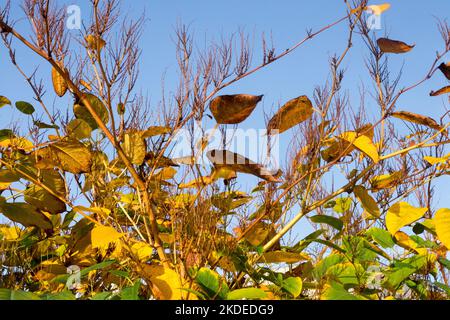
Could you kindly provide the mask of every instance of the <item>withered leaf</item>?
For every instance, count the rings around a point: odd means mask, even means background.
[[[249,117],[263,97],[263,95],[258,96],[243,94],[236,95],[227,95],[219,96],[212,100],[210,104],[210,108],[213,115],[218,124],[237,124],[242,122]]]
[[[385,53],[393,53],[397,54],[406,53],[412,50],[415,46],[416,45],[409,45],[401,41],[394,40],[386,38],[380,38],[376,41],[381,51]]]
[[[404,120],[410,122],[430,127],[431,128],[437,130],[441,130],[442,128],[435,120],[429,117],[405,111],[398,111],[398,112],[391,113],[393,117]]]
[[[52,82],[55,93],[60,97],[63,97],[66,93],[68,89],[68,87],[67,83],[62,75],[53,67],[52,70]]]
[[[208,159],[213,163],[216,169],[224,168],[228,168],[234,171],[253,175],[270,182],[280,182],[279,178],[278,178],[281,173],[280,171],[274,173],[269,170],[261,165],[256,163],[249,159],[241,155],[225,150],[212,150],[207,153]]]
[[[447,87],[444,87],[436,91],[432,91],[430,94],[430,96],[437,96],[445,94],[450,93],[450,86],[445,86]]]
[[[268,125],[268,130],[270,134],[276,133],[275,130],[278,130],[278,133],[282,133],[301,123],[305,121],[311,117],[313,113],[313,107],[311,102],[307,96],[300,96],[300,97],[293,99],[289,101],[283,106],[281,108],[269,122]]]
[[[443,63],[438,67],[440,71],[444,74],[447,79],[450,80],[450,62],[446,63],[448,64]]]

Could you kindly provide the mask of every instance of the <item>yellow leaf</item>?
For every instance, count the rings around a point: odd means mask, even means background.
[[[429,117],[418,114],[417,114],[410,112],[403,111],[393,112],[392,115],[393,117],[401,119],[410,122],[430,127],[431,128],[437,130],[441,130],[442,128],[435,120]]]
[[[102,249],[108,248],[111,243],[112,243],[116,244],[123,235],[115,230],[114,228],[105,226],[96,226],[91,232],[91,243],[93,248],[97,248]]]
[[[106,44],[106,43],[100,36],[92,35],[90,34],[85,37],[86,42],[89,49],[93,50],[97,50],[101,51],[104,47]]]
[[[263,263],[285,263],[292,264],[301,261],[309,260],[308,256],[303,254],[294,252],[276,251],[271,251],[263,254],[258,261],[258,262]]]
[[[247,119],[256,107],[258,103],[262,100],[263,96],[257,96],[242,94],[237,95],[226,95],[217,97],[211,101],[210,106],[211,111],[218,124],[237,124]]]
[[[263,222],[260,222],[253,226],[250,231],[248,231],[244,238],[252,245],[254,246],[258,246],[262,244],[274,230],[272,225],[267,224]]]
[[[311,117],[313,113],[313,107],[312,103],[307,96],[301,96],[289,101],[283,106],[281,108],[269,122],[268,125],[268,130],[271,135],[274,131],[277,133],[282,133],[305,121]]]
[[[361,203],[361,205],[366,212],[377,218],[380,216],[380,211],[378,205],[374,199],[370,196],[368,192],[364,187],[360,186],[356,186],[354,189],[354,193]]]
[[[138,258],[140,262],[145,262],[149,260],[153,253],[153,249],[149,244],[142,242],[138,242],[134,244],[133,244],[131,248],[132,253]]]
[[[373,177],[370,181],[373,189],[385,189],[395,187],[400,181],[402,177],[402,172],[398,171],[391,174],[386,174],[378,176]]]
[[[63,76],[53,67],[52,70],[52,82],[55,93],[60,97],[63,97],[66,93],[68,89],[68,86]]]
[[[432,165],[441,164],[446,163],[450,158],[450,154],[449,154],[444,157],[440,158],[436,157],[425,156],[424,159],[424,160],[428,162]]]
[[[378,16],[382,14],[384,12],[388,10],[391,6],[389,3],[384,3],[386,4],[374,5],[370,5],[365,8],[366,11],[370,11],[374,14]]]
[[[153,291],[157,297],[162,300],[181,300],[187,294],[182,291],[183,286],[179,275],[172,269],[157,265],[146,265],[142,267],[147,277],[154,286]]]
[[[368,156],[376,163],[378,163],[380,158],[378,152],[377,148],[369,137],[365,135],[358,135],[358,133],[352,131],[350,132],[346,132],[342,134],[341,134],[340,138],[350,143],[355,147]]]
[[[21,137],[14,137],[10,139],[5,139],[1,141],[0,142],[0,147],[8,148],[10,147],[28,152],[31,152],[34,148],[34,146],[32,142],[25,138]]]
[[[394,237],[396,241],[396,244],[408,250],[414,251],[420,254],[427,254],[427,249],[423,248],[418,248],[418,244],[409,237],[406,233],[400,231],[396,233],[395,233]]]
[[[17,240],[20,236],[20,229],[17,227],[0,227],[0,234],[4,240],[13,241],[13,240]]]
[[[210,176],[203,176],[205,177],[200,177],[189,182],[184,184],[180,184],[179,187],[180,189],[195,188],[200,188],[209,185],[213,183],[217,180]]]
[[[389,232],[394,235],[402,228],[407,225],[409,225],[423,217],[423,216],[428,210],[428,208],[416,208],[405,202],[399,202],[390,207],[386,215],[386,226]]]
[[[444,208],[437,211],[433,219],[433,220],[436,230],[437,235],[440,241],[444,244],[447,249],[450,249],[450,209]]]

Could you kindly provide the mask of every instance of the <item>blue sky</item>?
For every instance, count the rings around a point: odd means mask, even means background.
[[[260,39],[261,33],[272,34],[277,51],[281,52],[303,38],[307,29],[316,30],[346,15],[344,1],[330,0],[301,1],[231,0],[226,1],[186,0],[155,1],[135,0],[123,0],[122,11],[134,18],[145,11],[147,19],[141,45],[143,52],[139,88],[150,97],[152,105],[156,106],[161,97],[161,78],[165,74],[167,92],[176,88],[177,70],[174,39],[175,27],[179,21],[189,24],[201,48],[211,39],[218,39],[242,29],[255,36],[255,64],[261,61]],[[297,51],[256,74],[224,90],[223,94],[245,93],[266,95],[255,113],[242,124],[243,128],[264,128],[263,110],[271,113],[279,104],[301,95],[312,95],[315,86],[323,84],[329,77],[329,57],[345,48],[347,35],[345,24],[341,24],[307,43]],[[379,36],[388,35],[392,38],[416,44],[414,50],[404,55],[394,55],[389,59],[393,70],[404,68],[400,87],[408,86],[423,78],[434,59],[436,50],[442,50],[443,45],[436,26],[436,18],[446,19],[450,10],[450,0],[391,0],[392,8],[382,16],[382,29],[375,32]],[[447,97],[430,98],[428,93],[449,83],[441,74],[436,74],[432,79],[417,89],[403,96],[398,105],[399,109],[425,114],[437,118],[449,107]],[[359,98],[358,88],[362,82],[367,84],[368,74],[364,67],[364,59],[368,54],[362,40],[356,36],[354,46],[344,63],[347,72],[343,88],[355,99]],[[0,45],[0,95],[4,95],[13,100],[32,100],[32,93],[18,73],[9,63],[5,49]],[[29,73],[35,66],[40,65],[39,74],[48,81],[48,67],[28,52],[19,50],[18,59]],[[6,107],[0,110],[0,127],[5,128],[13,121],[21,123],[28,120],[12,109]],[[439,181],[438,206],[450,206],[449,193],[449,178],[445,177]],[[81,5],[82,13],[85,17],[88,0],[60,1],[60,3]],[[18,8],[18,1],[13,1],[15,18],[24,17]],[[367,99],[367,110],[376,110],[375,101]],[[26,21],[19,19],[17,26],[21,30],[26,30]],[[68,104],[56,102],[54,108],[69,108]],[[288,135],[281,140],[282,148],[286,146]],[[378,4],[385,1],[372,1],[371,4]]]

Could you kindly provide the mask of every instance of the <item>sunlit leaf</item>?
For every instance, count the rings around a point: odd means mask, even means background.
[[[92,129],[90,125],[85,121],[81,119],[75,119],[73,120],[67,124],[66,131],[67,129],[67,134],[78,140],[86,139],[91,137],[92,131]]]
[[[81,99],[77,99],[74,105],[74,114],[77,119],[81,119],[88,123],[90,127],[94,130],[98,128],[98,124],[93,117],[83,102],[89,103],[93,110],[98,116],[103,123],[106,124],[109,122],[109,113],[107,108],[99,98],[94,95],[90,94],[84,94],[84,99],[86,100]]]
[[[41,300],[39,296],[34,293],[30,292],[23,291],[19,291],[8,289],[0,289],[0,300]]]
[[[101,51],[104,47],[106,44],[105,40],[104,40],[99,36],[90,34],[85,37],[85,39],[88,48],[95,51]]]
[[[439,239],[445,246],[448,250],[450,247],[450,209],[445,208],[438,210],[435,214],[433,220],[436,230],[437,235]]]
[[[431,91],[430,96],[437,96],[450,93],[450,86],[445,86],[447,87],[444,87],[436,91]]]
[[[288,278],[283,280],[281,288],[293,296],[293,298],[297,298],[301,293],[303,288],[303,283],[301,278],[299,277],[290,277]]]
[[[1,108],[6,105],[11,105],[11,101],[7,98],[3,96],[0,96],[0,108]]]
[[[441,130],[442,128],[434,119],[421,115],[409,112],[403,111],[400,111],[392,113],[392,116],[406,121],[426,126],[436,130]]]
[[[63,97],[66,93],[68,89],[68,87],[67,83],[62,75],[58,72],[56,68],[52,67],[52,82],[55,93],[60,97]]]
[[[136,165],[140,165],[144,162],[146,154],[147,147],[145,141],[143,137],[142,132],[136,131],[133,131],[125,133],[124,138],[123,145],[123,149],[125,153],[132,163]]]
[[[263,96],[256,96],[250,95],[240,94],[238,95],[226,95],[217,97],[211,101],[210,106],[211,111],[217,123],[222,124],[237,124],[242,122],[247,119],[256,107],[258,103],[262,100]]]
[[[37,162],[36,167],[40,169],[52,169],[56,167],[74,174],[86,173],[91,171],[92,159],[92,154],[90,150],[81,143],[75,140],[69,141],[62,141],[54,143],[36,151]]]
[[[270,134],[277,133],[282,133],[305,121],[311,117],[313,113],[313,107],[311,101],[305,96],[301,96],[297,98],[292,100],[291,100],[284,105],[273,117],[268,124],[268,130]]]
[[[225,150],[212,150],[207,153],[208,159],[213,163],[216,169],[227,168],[237,172],[245,173],[254,175],[260,178],[270,182],[281,182],[277,177],[281,172],[279,171],[275,173],[259,164],[256,163],[251,160],[233,152]]]
[[[402,228],[407,225],[409,225],[421,218],[429,210],[426,208],[420,208],[414,207],[409,204],[405,202],[399,202],[390,207],[386,215],[386,226],[389,232],[394,235]]]
[[[204,293],[211,298],[227,299],[226,298],[228,294],[229,290],[227,285],[221,278],[217,273],[207,268],[201,268],[198,272],[196,278],[195,278],[198,285],[203,289]]]
[[[401,41],[393,40],[386,38],[381,38],[377,40],[377,43],[381,51],[385,53],[393,53],[397,54],[404,53],[411,51],[415,46],[416,45],[409,45]]]
[[[279,251],[268,251],[270,252],[265,252],[260,258],[257,262],[264,263],[284,263],[293,264],[302,261],[309,260],[309,257],[307,255],[295,252]]]
[[[380,216],[380,211],[378,205],[375,200],[371,197],[367,190],[362,186],[356,186],[353,191],[354,191],[355,196],[357,197],[361,204],[364,210],[365,210],[374,217],[377,218]]]
[[[108,248],[109,245],[117,243],[124,235],[116,231],[114,228],[105,226],[95,226],[93,230],[92,228],[91,235],[91,243],[93,248],[98,248],[103,249]]]
[[[371,139],[365,135],[360,135],[356,132],[346,132],[342,134],[341,133],[340,138],[350,143],[362,152],[369,157],[376,163],[378,163],[380,158],[377,147],[376,147]]]
[[[369,11],[378,16],[382,14],[384,12],[388,10],[391,6],[389,3],[383,3],[385,4],[375,5],[370,5],[365,7],[365,10]]]
[[[390,174],[386,174],[374,177],[370,180],[372,188],[377,190],[380,189],[386,189],[394,187],[399,183],[400,183],[403,176],[403,173],[399,171]]]

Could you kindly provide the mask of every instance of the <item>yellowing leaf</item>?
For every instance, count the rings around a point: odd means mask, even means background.
[[[5,227],[0,227],[0,235],[2,239],[10,241],[17,240],[20,236],[20,229],[17,227],[9,227],[3,226]]]
[[[12,137],[9,139],[4,139],[0,141],[0,147],[7,148],[22,150],[26,152],[31,152],[34,148],[34,146],[32,142],[25,138],[21,137]]]
[[[211,184],[215,182],[218,179],[215,179],[209,176],[203,176],[205,177],[200,177],[189,182],[184,184],[180,184],[179,187],[181,189],[196,188],[200,188]]]
[[[67,83],[62,75],[53,67],[52,70],[52,82],[55,93],[60,97],[63,97],[66,93],[68,89],[68,87]]]
[[[437,96],[445,94],[450,93],[450,86],[445,86],[447,87],[444,87],[436,91],[431,91],[430,96]]]
[[[357,132],[346,132],[342,134],[341,134],[340,138],[350,143],[358,149],[369,157],[376,163],[378,163],[380,158],[378,152],[377,148],[374,144],[370,138],[365,135],[360,135],[359,136]]]
[[[365,10],[370,11],[374,14],[378,16],[382,14],[384,12],[388,10],[391,6],[389,3],[384,3],[386,4],[374,5],[370,5],[365,8]]]
[[[420,254],[427,254],[427,249],[423,248],[419,248],[417,243],[410,238],[406,233],[399,231],[394,235],[395,241],[396,239],[396,244],[408,250],[410,250],[416,252]]]
[[[367,212],[374,217],[378,218],[380,215],[380,211],[378,205],[374,199],[370,196],[368,192],[364,187],[360,186],[356,186],[354,189],[354,193],[355,195],[361,203],[361,205],[366,212]]]
[[[145,141],[142,132],[135,131],[131,132],[127,132],[124,136],[123,149],[125,153],[130,160],[133,164],[140,165],[144,162],[146,154],[146,149],[147,149]]]
[[[386,226],[388,231],[393,235],[394,235],[402,228],[407,225],[409,225],[423,217],[423,215],[429,210],[426,208],[416,208],[405,202],[399,202],[390,207],[386,215]]]
[[[301,96],[288,102],[283,106],[281,108],[268,123],[268,130],[269,134],[278,133],[282,133],[301,123],[305,121],[311,117],[313,113],[313,107],[311,102],[307,96]]]
[[[91,151],[81,143],[75,140],[69,141],[62,141],[51,144],[46,147],[36,151],[36,156],[37,160],[36,167],[40,169],[52,169],[56,167],[74,174],[86,173],[91,171],[92,159]]]
[[[263,254],[258,261],[258,262],[263,263],[284,263],[293,264],[298,262],[301,261],[309,260],[308,256],[303,254],[294,252],[276,251],[270,251]]]
[[[377,190],[380,189],[385,189],[395,187],[401,180],[403,175],[402,172],[398,171],[391,174],[386,174],[374,177],[370,180],[372,188]]]
[[[447,249],[450,249],[450,209],[444,208],[437,211],[433,219],[433,220],[436,230],[437,235],[440,241],[444,244]]]
[[[123,235],[115,230],[114,228],[105,226],[95,226],[93,230],[91,232],[91,243],[93,248],[105,249],[108,248],[111,243],[112,243],[116,244]]]
[[[393,40],[386,38],[381,38],[377,40],[377,43],[381,51],[385,53],[393,53],[397,54],[404,53],[411,51],[415,46],[416,45],[408,45],[405,43],[401,41]]]
[[[83,98],[78,98],[75,103],[73,109],[74,107],[74,114],[77,119],[81,119],[88,123],[93,130],[98,129],[98,124],[92,115],[89,111],[86,105],[89,104],[100,119],[106,125],[109,121],[109,113],[107,108],[99,98],[94,95],[90,94],[84,94]]]
[[[1,108],[6,105],[11,105],[11,101],[6,97],[2,96],[0,96],[0,108]]]
[[[186,294],[182,289],[183,287],[182,282],[179,275],[173,270],[169,268],[157,265],[146,265],[142,267],[146,276],[150,281],[153,285],[153,290],[152,290],[157,297],[162,300],[179,300],[183,299]]]
[[[227,168],[233,171],[245,173],[254,175],[260,178],[270,182],[280,182],[277,176],[281,174],[281,171],[274,173],[269,170],[261,165],[256,163],[249,159],[241,155],[225,150],[212,150],[207,153],[208,159],[213,163],[216,170],[218,170],[221,168]]]
[[[406,121],[426,126],[436,130],[441,130],[442,128],[435,120],[429,117],[409,112],[403,111],[398,111],[400,112],[396,112],[392,113],[392,116]]]
[[[426,161],[432,165],[441,164],[443,164],[449,161],[450,157],[450,154],[449,154],[444,157],[440,158],[436,157],[425,156],[424,159]]]
[[[237,124],[242,122],[247,119],[256,107],[258,103],[262,100],[263,96],[257,96],[242,94],[237,95],[226,95],[217,97],[211,101],[210,106],[211,111],[218,124]]]
[[[96,50],[101,51],[104,47],[106,44],[106,42],[99,36],[94,35],[90,34],[85,37],[86,43],[87,43],[87,47],[92,50]]]
[[[25,203],[10,203],[2,202],[0,205],[0,212],[10,220],[21,224],[26,227],[34,226],[40,228],[44,230],[50,230],[54,228],[51,222],[45,215],[41,213],[34,207],[29,204]]]
[[[246,234],[244,238],[252,245],[254,246],[258,246],[264,243],[264,242],[268,237],[274,230],[272,225],[267,224],[263,222],[259,222],[250,229]]]

